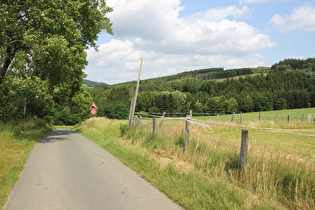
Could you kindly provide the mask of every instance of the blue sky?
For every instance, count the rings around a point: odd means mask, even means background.
[[[89,63],[85,70],[89,80],[113,84],[136,80],[140,65],[140,57],[144,58],[141,78],[145,79],[165,76],[187,71],[205,68],[222,67],[226,69],[263,66],[269,66],[286,58],[297,58],[304,59],[315,56],[315,0],[223,0],[219,1],[199,0],[107,0],[107,5],[115,9],[108,16],[113,24],[114,37],[103,32],[98,39],[99,51],[92,49],[87,50],[87,58]]]

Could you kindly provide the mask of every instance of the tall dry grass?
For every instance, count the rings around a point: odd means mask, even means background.
[[[190,138],[188,150],[184,152],[184,133],[185,121],[173,121],[166,122],[157,128],[157,135],[154,141],[151,138],[151,126],[143,126],[137,129],[131,129],[126,133],[125,138],[130,140],[131,144],[141,147],[145,147],[151,153],[150,158],[157,160],[162,166],[166,167],[170,164],[174,166],[185,173],[192,171],[197,171],[205,176],[209,177],[215,183],[224,181],[224,185],[238,187],[243,190],[249,191],[252,196],[249,196],[248,203],[249,207],[252,203],[256,205],[262,200],[271,200],[284,208],[303,209],[315,209],[315,169],[314,160],[300,156],[296,156],[282,148],[277,151],[278,148],[258,142],[250,141],[247,163],[243,170],[239,170],[238,166],[240,149],[240,134],[239,130],[232,127],[216,129],[216,134],[210,135],[201,128],[197,126],[190,126]],[[279,121],[276,125],[271,122],[260,122],[254,121],[247,124],[251,126],[270,126],[282,128],[288,128],[285,122],[282,126]],[[277,138],[271,133],[263,132],[266,138]],[[270,142],[277,142],[277,139],[270,139]],[[290,125],[290,130],[295,126]],[[313,140],[313,147],[315,143]]]
[[[12,124],[4,123],[0,122],[0,207],[4,204],[11,189],[17,180],[18,180],[19,176],[23,169],[24,165],[29,153],[33,147],[40,138],[44,134],[52,130],[52,128],[46,125],[44,121],[37,119],[29,119],[23,126],[23,122],[16,124]]]

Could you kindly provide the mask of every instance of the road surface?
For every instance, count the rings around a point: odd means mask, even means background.
[[[44,137],[34,148],[30,154],[20,178],[13,188],[4,207],[5,210],[46,210],[55,209],[62,210],[66,209],[85,210],[110,209],[135,209],[139,210],[144,209],[148,210],[159,209],[182,209],[176,203],[172,202],[169,198],[114,157],[96,144],[74,131],[70,130],[55,130]]]

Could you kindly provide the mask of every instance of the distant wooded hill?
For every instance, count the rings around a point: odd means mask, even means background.
[[[95,82],[90,80],[84,79],[83,78],[84,85],[86,85],[88,87],[92,87],[101,86],[99,85],[107,86],[108,84],[100,82]]]
[[[191,109],[195,113],[205,113],[209,114],[224,113],[262,111],[272,110],[302,108],[315,107],[315,58],[310,58],[305,60],[295,59],[287,59],[275,64],[270,67],[246,68],[225,70],[222,68],[210,68],[184,72],[174,75],[144,80],[141,81],[139,90],[136,111],[156,113],[182,113],[184,117]],[[130,104],[131,98],[134,94],[136,86],[136,81],[104,86],[99,86],[88,90],[98,106],[98,116],[102,116],[121,119],[128,118]]]

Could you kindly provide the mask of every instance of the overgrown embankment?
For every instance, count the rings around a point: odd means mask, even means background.
[[[188,150],[184,151],[184,132],[185,122],[173,120],[163,122],[163,126],[157,126],[158,133],[153,141],[151,137],[153,131],[148,125],[130,129],[126,126],[125,121],[113,120],[102,118],[96,118],[95,121],[89,120],[80,125],[77,130],[90,139],[96,142],[114,155],[164,192],[172,199],[187,209],[251,209],[255,208],[274,209],[315,209],[314,199],[315,193],[315,174],[314,161],[306,155],[296,155],[287,151],[283,142],[271,146],[262,142],[250,141],[248,159],[245,167],[241,172],[238,167],[240,144],[233,140],[238,130],[228,128],[214,127],[215,135],[208,135],[200,128],[192,127]],[[253,135],[261,136],[265,135],[272,139],[271,144],[276,141],[279,135],[291,135],[293,134],[266,133],[266,131],[252,131]],[[287,144],[299,144],[299,140],[304,141],[303,137]],[[311,137],[305,137],[305,141],[312,142]],[[285,140],[288,136],[282,136],[281,141]]]
[[[20,175],[22,171],[26,160],[30,152],[39,139],[45,134],[54,129],[48,126],[41,120],[30,120],[26,122],[24,128],[22,123],[17,125],[0,123],[0,188],[0,207],[4,205],[8,195],[16,181],[18,180]]]

